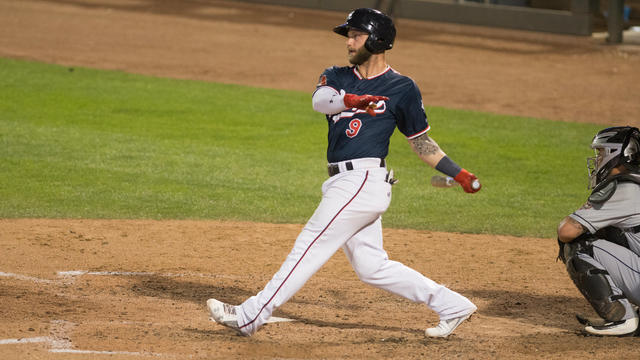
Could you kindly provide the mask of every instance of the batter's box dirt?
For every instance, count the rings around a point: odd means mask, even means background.
[[[480,310],[445,340],[424,338],[424,329],[435,324],[438,318],[426,308],[360,283],[343,254],[337,254],[287,303],[273,315],[296,321],[271,323],[251,338],[240,337],[233,331],[210,321],[205,303],[208,298],[215,297],[231,303],[239,303],[262,288],[276,268],[266,263],[260,253],[251,251],[254,244],[243,243],[244,230],[250,225],[256,228],[263,244],[286,256],[300,225],[255,224],[213,221],[29,220],[5,220],[0,220],[0,247],[3,251],[0,275],[0,356],[4,359],[20,359],[26,356],[57,360],[61,352],[94,351],[104,354],[115,353],[119,357],[199,358],[206,359],[331,358],[410,359],[456,357],[480,359],[511,358],[527,359],[579,357],[592,358],[633,358],[638,353],[635,339],[586,338],[577,334],[582,327],[575,319],[576,312],[594,316],[555,258],[555,240],[502,237],[386,229],[385,242],[392,260],[415,259],[415,252],[443,254],[412,266],[437,281],[457,280],[454,289],[469,297]],[[495,250],[471,261],[464,252],[449,257],[449,246],[467,242],[482,243]],[[67,236],[69,228],[87,238],[99,238],[109,243],[81,253],[73,248],[96,242],[77,242]],[[226,246],[233,246],[246,255],[241,263],[224,256]],[[206,234],[212,233],[227,240],[212,247]],[[525,266],[512,266],[509,255],[515,252]],[[47,238],[50,246],[42,246],[32,241],[36,237]],[[176,233],[189,241],[188,249],[175,240]],[[414,249],[403,246],[408,240],[415,244]],[[22,259],[48,259],[44,262],[26,261]],[[456,260],[454,272],[448,264]],[[50,339],[66,340],[52,344]],[[193,250],[202,255],[194,258]]]

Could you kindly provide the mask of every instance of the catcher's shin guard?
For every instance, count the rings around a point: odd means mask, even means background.
[[[612,289],[609,276],[606,270],[598,268],[591,263],[579,257],[576,254],[567,260],[566,266],[570,277],[579,290],[592,306],[599,316],[608,321],[617,321],[622,319],[626,312],[624,305],[619,300],[625,298],[624,295],[615,295]]]

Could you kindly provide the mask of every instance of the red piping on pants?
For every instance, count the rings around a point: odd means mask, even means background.
[[[336,214],[327,225],[313,241],[305,251],[301,257],[279,287],[278,288],[270,299],[263,306],[258,313],[254,319],[239,328],[241,329],[251,324],[256,321],[259,315],[264,309],[273,299],[278,292],[282,287],[305,256],[310,249],[319,238],[328,228],[338,216],[357,196],[364,186],[368,178],[368,170],[365,175],[365,179],[358,190],[354,195]]]

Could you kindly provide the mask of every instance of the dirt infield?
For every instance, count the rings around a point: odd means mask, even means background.
[[[113,352],[120,358],[151,356],[162,358],[355,358],[360,359],[417,358],[631,358],[637,355],[637,339],[606,339],[580,336],[573,312],[590,312],[558,264],[554,262],[555,250],[553,240],[453,234],[406,230],[384,230],[389,257],[399,260],[469,296],[479,307],[479,313],[447,340],[425,339],[423,329],[438,318],[426,308],[365,285],[357,279],[345,257],[337,254],[293,299],[274,314],[296,321],[268,324],[250,339],[208,321],[203,302],[212,295],[229,302],[239,302],[258,291],[279,267],[301,226],[209,221],[27,220],[0,220],[0,244],[3,254],[0,292],[0,354],[5,358],[58,359],[61,353],[88,352],[93,357],[102,352]],[[39,339],[37,343],[1,344],[3,339]]]
[[[241,337],[208,321],[204,303],[212,295],[234,304],[259,291],[281,264],[302,226],[210,221],[173,221],[0,219],[0,359],[119,358],[263,358],[267,359],[350,358],[356,359],[421,358],[510,359],[586,358],[609,359],[637,358],[638,338],[599,338],[582,336],[574,313],[593,314],[555,258],[556,240],[385,229],[385,244],[390,256],[471,298],[479,307],[479,313],[447,340],[425,339],[424,328],[438,321],[430,310],[360,283],[343,255],[337,254],[293,299],[274,314],[294,321],[268,324],[252,338]],[[345,19],[343,14],[219,1],[125,0],[3,0],[0,7],[0,56],[165,76],[307,91],[312,92],[317,76],[327,66],[344,63],[344,43],[328,30]],[[583,121],[604,124],[639,124],[640,47],[632,45],[608,46],[594,39],[399,20],[397,48],[388,55],[393,67],[418,81],[427,106],[442,106],[569,121]]]

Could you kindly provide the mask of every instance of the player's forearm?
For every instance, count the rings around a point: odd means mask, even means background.
[[[313,95],[312,100],[313,109],[318,112],[329,115],[336,114],[341,112],[347,108],[344,103],[344,91],[340,92],[333,88],[328,86],[321,86],[315,91]]]
[[[408,140],[412,148],[421,159],[433,168],[452,178],[461,185],[465,192],[470,193],[475,193],[481,189],[480,183],[475,175],[462,168],[447,156],[440,148],[436,142],[425,133],[415,138]]]
[[[446,155],[441,149],[437,143],[426,134],[424,134],[418,137],[408,140],[414,152],[419,156],[422,161],[426,163],[433,168],[436,168],[437,165]]]

